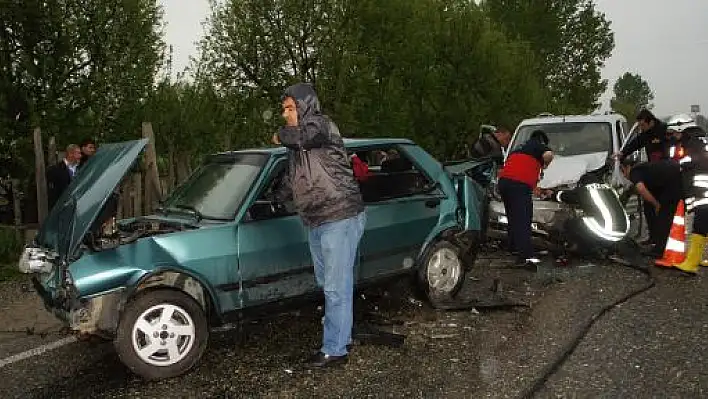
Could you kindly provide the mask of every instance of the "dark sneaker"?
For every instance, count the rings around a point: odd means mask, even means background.
[[[348,355],[338,356],[332,356],[319,352],[314,355],[305,363],[305,367],[311,369],[319,369],[341,365],[345,364],[348,360]]]

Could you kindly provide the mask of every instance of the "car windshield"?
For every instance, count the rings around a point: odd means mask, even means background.
[[[610,152],[612,149],[612,127],[610,123],[602,122],[565,122],[563,123],[556,123],[532,125],[528,125],[520,127],[515,136],[512,151],[520,148],[529,138],[532,132],[536,130],[541,130],[545,132],[549,139],[549,147],[554,151],[555,155],[564,156],[570,156],[602,152]]]
[[[165,212],[177,211],[182,212],[191,212],[200,218],[223,220],[231,220],[260,172],[268,157],[264,154],[236,154],[238,155],[220,156],[214,157],[196,170],[185,183],[178,187],[164,203],[163,208]]]

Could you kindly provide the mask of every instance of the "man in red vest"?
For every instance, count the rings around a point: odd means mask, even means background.
[[[534,269],[539,260],[534,256],[531,227],[533,212],[532,194],[541,176],[541,172],[549,165],[553,158],[553,153],[548,146],[548,136],[541,130],[532,131],[529,140],[518,149],[509,154],[499,175],[498,188],[503,201],[508,222],[508,233],[509,247],[512,253],[518,253],[517,264]]]

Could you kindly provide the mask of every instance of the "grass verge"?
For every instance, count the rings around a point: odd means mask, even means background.
[[[0,282],[16,278],[22,275],[17,268],[16,265],[23,248],[23,242],[17,234],[15,229],[11,227],[0,226]]]

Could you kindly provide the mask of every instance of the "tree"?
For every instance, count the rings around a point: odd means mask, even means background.
[[[529,43],[534,52],[538,55],[536,69],[543,79],[544,86],[549,92],[548,111],[560,113],[584,113],[598,108],[597,100],[607,87],[607,81],[602,79],[600,71],[614,47],[614,38],[609,22],[602,13],[596,11],[594,1],[590,0],[495,0],[482,2],[483,9],[495,20],[502,24],[510,35]]]
[[[457,0],[437,0],[421,2],[402,0],[319,1],[297,4],[284,0],[229,0],[213,4],[209,31],[200,46],[199,76],[209,77],[219,94],[238,102],[233,106],[246,123],[243,130],[267,143],[278,122],[277,118],[267,121],[260,117],[263,111],[270,110],[277,115],[280,95],[287,84],[302,80],[315,83],[325,111],[335,118],[342,132],[348,137],[387,136],[412,138],[440,157],[461,156],[466,142],[477,134],[481,123],[491,122],[513,124],[526,115],[543,110],[544,96],[538,77],[533,70],[534,58],[528,46],[506,37],[495,23],[489,21],[473,2]],[[240,143],[250,136],[240,135]]]
[[[5,0],[0,5],[0,90],[0,151],[3,156],[0,174],[22,177],[33,170],[30,135],[31,128],[40,127],[45,135],[55,135],[60,146],[88,136],[110,140],[134,136],[139,130],[142,105],[152,88],[162,55],[163,46],[160,29],[160,11],[155,0],[127,0],[121,1],[99,0],[87,2],[79,0],[48,1],[34,0]]]
[[[616,111],[624,115],[629,120],[633,120],[639,109],[644,108],[650,109],[653,108],[653,103],[654,95],[648,83],[638,74],[634,74],[627,72],[615,82],[613,89],[614,96],[611,100],[611,107]]]

